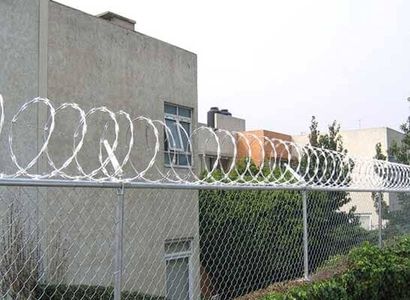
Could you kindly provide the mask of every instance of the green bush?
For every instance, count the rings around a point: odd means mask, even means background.
[[[275,281],[281,281],[294,278],[303,274],[303,254],[302,241],[303,231],[301,198],[299,193],[290,191],[206,191],[200,191],[199,197],[200,215],[199,213],[200,228],[201,264],[211,277],[213,293],[220,295],[221,299],[231,299],[251,291],[263,288]],[[289,268],[289,261],[293,262],[292,268]]]
[[[339,259],[348,265],[348,269],[342,274],[328,280],[316,282],[299,287],[291,289],[283,293],[273,293],[263,298],[265,300],[272,300],[276,299],[280,300],[329,299],[344,299],[348,300],[375,299],[410,299],[410,235],[399,239],[382,249],[368,243],[358,248],[352,250],[347,256],[347,260]],[[332,260],[330,264],[335,265],[335,260]]]
[[[199,209],[201,260],[201,264],[211,278],[213,292],[220,295],[221,299],[231,299],[250,292],[264,288],[275,282],[294,279],[303,276],[303,223],[301,194],[296,191],[225,191],[201,190],[199,194]],[[340,203],[345,203],[344,194],[339,193],[309,192],[308,197],[309,212],[308,227],[310,231],[309,240],[310,270],[315,270],[329,257],[339,254],[345,254],[353,247],[362,241],[371,239],[371,232],[364,230],[353,214],[339,211]],[[313,253],[321,253],[320,257]]]
[[[98,286],[82,285],[48,285],[46,286],[39,286],[37,293],[37,299],[46,300],[62,300],[66,299],[75,300],[101,300],[109,300],[113,299],[114,295],[113,287]],[[122,299],[137,300],[161,300],[165,298],[163,297],[142,294],[138,292],[128,292],[126,291],[121,293]]]

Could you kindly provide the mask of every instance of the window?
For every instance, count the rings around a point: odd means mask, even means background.
[[[189,143],[189,136],[191,135],[192,115],[192,109],[171,104],[165,104],[164,110],[165,114],[165,123],[169,130],[164,130],[164,159],[165,165],[182,166],[190,166],[192,163],[192,158],[191,147]]]
[[[371,230],[372,229],[371,214],[362,213],[358,213],[357,215],[359,219],[360,224],[363,228],[367,230]]]
[[[397,162],[397,160],[395,156],[390,154],[388,154],[387,159],[387,161],[392,162]]]
[[[192,286],[191,255],[191,240],[179,240],[175,241],[165,241],[166,281],[166,300],[188,300],[192,299]]]

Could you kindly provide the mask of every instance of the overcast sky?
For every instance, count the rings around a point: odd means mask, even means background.
[[[316,114],[322,129],[333,120],[339,121],[344,129],[349,129],[385,126],[398,129],[409,113],[409,106],[406,100],[410,95],[410,0],[379,0],[267,1],[210,0],[204,1],[182,0],[110,0],[60,0],[60,2],[92,14],[109,10],[135,20],[137,31],[197,53],[198,60],[199,120],[206,121],[206,113],[210,106],[229,109],[234,115],[246,119],[248,129],[266,129],[293,134],[307,131],[311,116]]]

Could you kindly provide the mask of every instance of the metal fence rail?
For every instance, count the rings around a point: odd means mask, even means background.
[[[308,280],[330,257],[343,254],[366,241],[382,246],[384,241],[410,232],[408,215],[410,167],[383,161],[354,158],[346,154],[250,134],[199,128],[188,134],[181,125],[171,128],[163,122],[143,117],[134,117],[122,111],[115,113],[104,107],[91,109],[87,113],[75,104],[63,104],[55,109],[49,100],[38,98],[28,102],[8,118],[0,96],[0,161],[0,297],[8,299],[233,299],[268,287],[274,283],[299,279]],[[40,137],[34,134],[39,128],[30,124],[29,111],[45,104],[49,113]],[[190,163],[181,168],[171,156],[182,155],[176,151],[165,151],[165,145],[176,144],[179,138],[190,146],[184,153]],[[62,112],[69,113],[73,126],[61,125]],[[204,162],[210,147],[216,158],[210,165]],[[231,151],[231,160],[222,162],[222,154]],[[357,213],[365,208],[369,213]]]

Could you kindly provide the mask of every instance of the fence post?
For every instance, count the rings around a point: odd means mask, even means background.
[[[115,260],[114,281],[115,279],[114,286],[114,300],[121,300],[121,282],[122,278],[123,258],[123,239],[124,205],[124,186],[117,189],[116,219],[115,220],[116,229],[115,234],[115,257],[114,262]]]
[[[303,240],[304,260],[304,276],[305,280],[309,280],[309,271],[308,250],[308,240],[307,211],[307,191],[303,189],[302,193],[303,211]]]
[[[378,244],[381,249],[382,247],[382,196],[381,192],[377,192],[376,194],[378,206]]]

